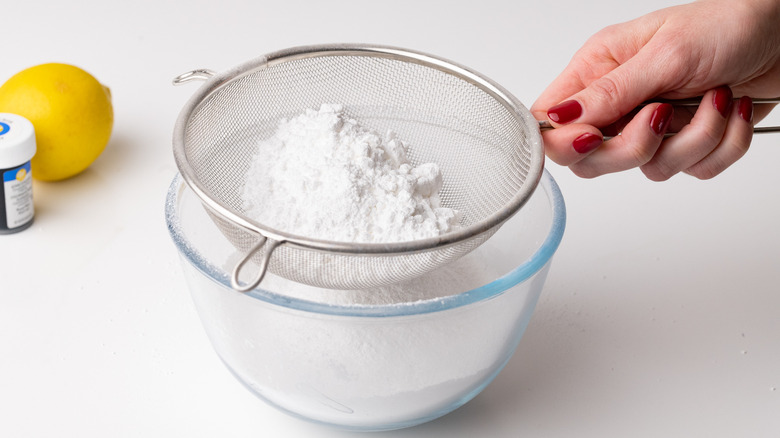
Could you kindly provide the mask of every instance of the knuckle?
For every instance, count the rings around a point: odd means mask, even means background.
[[[569,154],[563,153],[556,148],[549,146],[545,145],[545,155],[555,163],[562,166],[566,166],[570,165],[576,161],[576,158]]]
[[[684,127],[680,134],[685,134],[685,145],[686,149],[704,151],[704,150],[711,151],[722,141],[726,123],[725,121],[705,120],[697,123],[695,122],[689,124]]]
[[[628,150],[631,155],[631,157],[636,166],[640,166],[644,165],[652,160],[655,155],[657,148],[647,144],[640,144],[636,145],[632,145]]]
[[[621,96],[625,87],[616,79],[610,76],[603,76],[590,84],[589,87],[593,92],[591,95],[596,102],[593,102],[600,107],[606,109],[610,116],[617,116],[620,114],[614,103],[621,101]]]
[[[663,35],[653,38],[652,45],[653,49],[652,54],[656,63],[656,68],[651,69],[650,74],[663,73],[665,77],[674,82],[667,84],[668,91],[684,87],[693,77],[697,77],[707,70],[707,64],[702,56],[701,51],[687,44],[680,44],[680,41],[689,41],[692,36],[689,29],[681,26],[676,29],[671,29]],[[700,77],[701,81],[707,77]],[[663,90],[654,90],[659,92]],[[691,62],[694,60],[699,62]]]
[[[643,172],[647,179],[648,179],[655,182],[662,182],[667,181],[674,175],[669,175],[658,173],[649,172],[644,170],[643,171]]]
[[[666,166],[662,166],[657,163],[659,162],[652,162],[639,167],[646,178],[650,179],[651,181],[660,182],[666,181],[672,177],[677,172]]]
[[[683,172],[687,174],[696,178],[700,180],[708,180],[713,178],[722,172],[727,167],[722,164],[718,164],[711,162],[701,162],[692,166]]]
[[[732,143],[732,147],[735,152],[735,157],[738,159],[745,155],[748,151],[750,147],[752,140],[752,133],[746,138],[741,141],[736,141]]]
[[[662,57],[663,68],[675,77],[689,77],[692,73],[692,64],[690,61],[691,55],[690,48],[679,44],[666,44]]]
[[[610,53],[610,41],[614,41],[616,37],[620,37],[621,24],[611,24],[602,28],[587,39],[580,50],[584,52],[590,52],[594,51],[606,53]]]
[[[697,131],[698,135],[696,140],[702,149],[706,148],[708,146],[712,147],[719,144],[722,139],[723,131],[718,129],[715,127],[703,127]]]
[[[709,180],[720,174],[742,157],[745,155],[750,145],[750,141],[739,141],[720,145],[719,148],[728,148],[728,154],[712,154],[701,161],[691,166],[684,172],[700,180]]]
[[[580,163],[576,163],[569,166],[569,169],[577,176],[584,179],[592,179],[602,174],[597,172],[589,166]]]

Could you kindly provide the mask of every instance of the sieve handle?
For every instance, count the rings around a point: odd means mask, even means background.
[[[263,279],[266,274],[271,255],[276,248],[283,242],[270,239],[263,236],[258,243],[251,248],[247,253],[238,263],[233,270],[231,276],[231,286],[236,290],[243,293],[248,292],[257,287]],[[255,277],[249,283],[242,285],[239,280],[239,276],[241,271],[248,261],[260,250],[264,250],[258,267],[259,271]]]
[[[701,102],[701,97],[695,98],[676,100],[658,100],[657,102],[671,103],[674,106],[698,106]],[[764,127],[754,127],[754,133],[775,133],[780,132],[780,126],[768,126]],[[754,105],[757,104],[776,104],[780,103],[780,97],[775,98],[760,98],[752,99]],[[539,120],[538,122],[540,130],[544,131],[549,130],[554,128],[550,122],[546,120]],[[670,137],[676,133],[666,133],[664,137]],[[647,102],[640,105],[640,107],[646,105],[653,102]],[[612,137],[606,136],[605,135],[604,140],[607,140]]]

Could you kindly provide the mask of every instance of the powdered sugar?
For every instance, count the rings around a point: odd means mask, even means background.
[[[267,226],[290,233],[324,240],[373,243],[407,241],[437,236],[457,228],[460,217],[457,211],[440,205],[439,192],[442,186],[442,177],[438,164],[429,163],[413,166],[407,156],[407,145],[391,131],[382,136],[346,116],[341,105],[324,104],[317,110],[310,109],[296,117],[281,121],[275,134],[261,143],[247,173],[242,198],[246,215]]]

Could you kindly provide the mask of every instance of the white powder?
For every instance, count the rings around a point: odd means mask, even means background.
[[[320,314],[289,309],[228,290],[221,282],[205,281],[196,264],[184,263],[194,301],[215,348],[239,379],[276,405],[299,409],[298,413],[323,422],[346,424],[357,418],[366,423],[389,424],[401,418],[418,418],[428,412],[434,414],[490,378],[511,351],[534,306],[544,275],[538,276],[490,299],[471,305],[437,312],[399,317],[355,317]],[[388,305],[388,309],[400,309],[421,299],[434,300],[493,282],[528,259],[539,245],[537,227],[544,229],[550,224],[543,219],[530,220],[525,212],[548,206],[545,195],[535,195],[529,202],[530,210],[523,210],[509,221],[487,242],[457,261],[403,284],[362,291],[333,291],[301,285],[269,273],[261,287],[281,296],[340,306]],[[223,237],[191,191],[187,190],[186,211],[180,211],[186,237],[193,239],[191,245],[211,262],[225,268],[220,270],[225,278],[243,255]]]
[[[319,110],[310,109],[291,119],[281,121],[275,134],[261,143],[247,173],[242,198],[246,215],[269,227],[294,234],[325,240],[370,243],[407,241],[437,236],[457,228],[460,218],[458,211],[440,206],[439,191],[442,186],[442,176],[438,165],[430,163],[413,166],[407,157],[407,146],[391,131],[384,136],[363,127],[345,115],[341,105],[324,104]]]

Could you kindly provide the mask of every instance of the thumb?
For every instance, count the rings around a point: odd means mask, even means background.
[[[644,49],[627,61],[604,75],[594,80],[583,89],[561,103],[548,109],[547,116],[554,125],[562,125],[574,122],[589,124],[598,127],[610,125],[631,112],[639,105],[645,101],[669,90],[670,72],[663,66],[668,64],[661,61],[656,57],[649,57]]]

